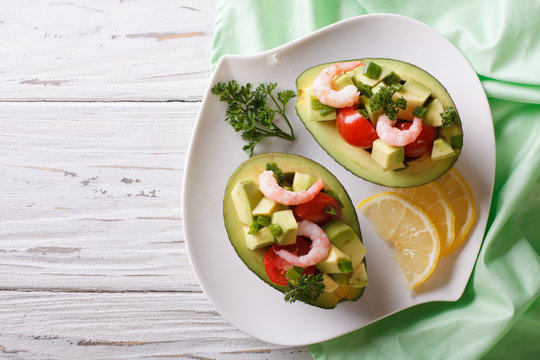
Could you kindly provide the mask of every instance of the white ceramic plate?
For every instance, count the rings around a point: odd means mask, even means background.
[[[226,106],[207,90],[189,148],[184,178],[183,201],[184,230],[189,255],[202,289],[222,316],[239,329],[264,341],[287,345],[304,345],[330,339],[362,327],[386,316],[417,304],[434,301],[455,301],[461,296],[471,274],[483,237],[489,210],[494,179],[495,149],[492,121],[487,99],[477,76],[462,54],[448,41],[425,24],[402,16],[382,14],[357,17],[334,24],[296,41],[266,52],[250,56],[223,56],[212,77],[209,88],[218,82],[235,79],[240,83],[278,82],[278,89],[295,89],[295,78],[304,70],[317,64],[346,59],[370,57],[394,58],[414,64],[429,72],[445,86],[455,103],[463,123],[465,145],[456,167],[469,183],[477,203],[478,220],[467,242],[451,256],[442,259],[434,274],[418,293],[412,294],[406,290],[406,280],[394,259],[392,249],[375,234],[364,217],[359,215],[363,238],[368,251],[367,258],[369,284],[362,298],[355,302],[340,303],[335,309],[326,310],[300,303],[288,304],[283,299],[283,294],[267,285],[249,270],[236,254],[228,239],[223,222],[222,201],[227,181],[238,165],[248,158],[241,149],[245,142],[223,120]],[[293,100],[287,108],[298,140],[291,143],[284,140],[265,140],[256,147],[256,153],[271,152],[287,152],[306,156],[318,162],[335,174],[347,190],[355,205],[367,197],[388,189],[360,179],[343,168],[322,149],[307,131],[295,114]]]

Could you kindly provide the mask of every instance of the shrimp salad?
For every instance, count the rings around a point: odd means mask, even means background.
[[[415,186],[435,180],[451,168],[460,154],[463,144],[463,135],[460,118],[450,97],[442,85],[428,73],[412,64],[390,59],[362,59],[319,65],[305,71],[297,78],[298,98],[296,109],[301,120],[317,141],[332,157],[353,173],[368,180],[382,185],[400,187]]]
[[[355,300],[360,297],[367,282],[367,277],[364,257],[366,252],[362,243],[355,211],[344,189],[334,176],[317,163],[297,155],[287,154],[263,154],[244,162],[233,176],[228,185],[224,202],[225,223],[231,242],[246,265],[267,283],[286,294],[286,300],[292,296],[285,291],[297,289],[301,281],[316,283],[321,292],[307,298],[295,295],[294,299],[325,308],[335,307],[338,302],[344,300]]]

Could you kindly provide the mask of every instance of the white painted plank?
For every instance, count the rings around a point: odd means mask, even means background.
[[[204,295],[199,293],[127,293],[111,294],[89,293],[19,292],[0,291],[0,358],[5,359],[136,359],[157,358],[192,359],[311,359],[305,348],[285,348],[256,340],[229,325],[205,300]]]
[[[202,92],[207,85],[210,67],[209,63],[214,19],[214,2],[210,0],[161,0],[145,1],[75,0],[65,1],[51,0],[45,1],[20,0],[16,1],[1,1],[2,11],[0,22],[0,101],[92,101],[139,100],[154,101],[183,100],[187,101],[200,100]]]
[[[131,290],[177,290],[190,291],[198,289],[185,249],[180,211],[182,179],[185,154],[199,104],[166,103],[120,104],[76,103],[59,104],[55,103],[12,103],[2,105],[0,128],[0,191],[3,200],[0,209],[0,268],[3,275],[0,279],[0,289]]]
[[[0,163],[0,272],[0,353],[7,358],[121,358],[170,356],[174,358],[272,359],[307,358],[306,348],[284,349],[257,341],[233,328],[215,312],[200,289],[191,268],[184,244],[180,211],[182,178],[185,154],[200,103],[5,103],[0,110],[0,152],[2,156]]]

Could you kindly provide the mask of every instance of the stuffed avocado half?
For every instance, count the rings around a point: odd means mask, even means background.
[[[428,183],[440,177],[452,167],[459,157],[463,143],[463,133],[460,119],[453,102],[445,88],[430,74],[414,65],[397,60],[377,58],[367,58],[359,60],[322,64],[310,68],[301,73],[296,80],[298,98],[296,106],[296,112],[306,128],[325,151],[350,172],[368,181],[390,187],[411,187]],[[354,105],[332,107],[319,100],[314,91],[314,81],[323,70],[333,66],[348,63],[357,63],[354,69],[344,69],[332,77],[331,89],[339,91],[350,85],[355,86],[359,95]],[[380,101],[387,94],[396,104],[392,131],[412,129],[415,118],[421,118],[423,127],[419,136],[413,143],[402,146],[389,145],[379,135],[378,121],[386,114],[384,108],[373,110],[375,100]],[[367,122],[351,129],[350,116],[366,118]]]
[[[280,153],[268,153],[253,157],[241,164],[231,176],[226,188],[223,204],[224,223],[230,242],[245,265],[266,283],[285,294],[285,301],[298,300],[322,308],[334,308],[338,302],[346,300],[354,301],[360,298],[367,283],[365,260],[366,250],[362,243],[360,229],[355,209],[346,191],[337,178],[321,165],[302,156]],[[280,189],[273,192],[287,192],[288,197],[297,198],[304,195],[310,197],[305,202],[295,205],[282,204],[267,197],[269,191],[262,186],[264,172],[268,173],[271,168]],[[282,249],[305,260],[320,250],[323,236],[327,238],[327,251],[314,264],[308,263],[292,264],[277,255]],[[308,289],[304,283],[318,278],[315,289]],[[321,189],[313,196],[312,190],[322,181]],[[308,222],[312,228],[308,231],[312,236],[306,234],[305,226]]]

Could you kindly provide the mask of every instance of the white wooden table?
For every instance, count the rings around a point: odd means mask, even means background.
[[[208,84],[215,3],[202,0],[77,0],[7,1],[0,1],[0,202],[0,359],[112,359],[136,358],[223,359],[310,359],[306,348],[286,348],[258,341],[231,326],[215,310],[200,289],[188,259],[184,242],[180,207],[183,170],[187,147],[204,92]]]

